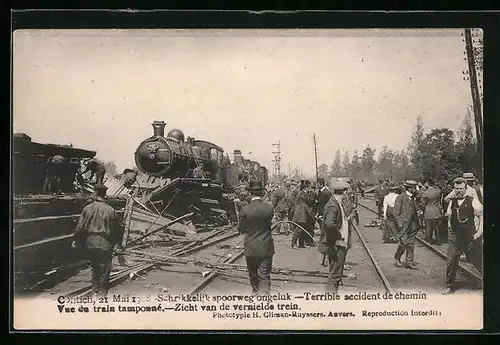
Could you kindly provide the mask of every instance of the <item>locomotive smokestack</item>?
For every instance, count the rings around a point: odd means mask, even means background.
[[[235,150],[233,151],[234,155],[234,163],[238,165],[244,164],[243,163],[243,158],[241,150]]]
[[[167,124],[163,121],[154,121],[152,124],[154,131],[154,136],[159,136],[164,137],[164,129],[166,125]]]

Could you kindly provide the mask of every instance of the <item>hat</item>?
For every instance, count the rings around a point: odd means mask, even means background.
[[[408,180],[406,181],[402,184],[406,187],[415,187],[417,186],[417,182],[413,180]]]
[[[400,186],[396,184],[392,184],[387,187],[391,190],[395,190],[399,188],[400,188]]]
[[[100,184],[96,184],[95,186],[94,184],[94,190],[98,190],[105,191],[108,189],[105,185]]]
[[[469,173],[463,173],[462,177],[467,180],[474,180],[476,179],[473,173],[467,172]]]
[[[323,178],[318,178],[317,181],[317,183],[323,183],[324,184],[325,183],[325,179]]]
[[[349,189],[349,184],[345,183],[347,182],[340,181],[338,182],[334,182],[332,186],[332,188],[334,191],[338,191],[345,190]]]
[[[249,184],[249,189],[252,191],[256,191],[264,189],[262,182],[259,180],[251,180]]]

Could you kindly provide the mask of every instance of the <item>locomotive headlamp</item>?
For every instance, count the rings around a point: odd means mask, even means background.
[[[151,159],[155,159],[156,157],[156,155],[154,154],[150,154],[149,157]]]

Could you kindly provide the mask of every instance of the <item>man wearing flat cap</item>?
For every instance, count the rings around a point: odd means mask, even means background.
[[[249,187],[251,198],[250,203],[242,207],[239,216],[239,224],[238,229],[240,233],[244,235],[244,252],[246,259],[248,272],[253,294],[269,294],[271,283],[270,275],[272,267],[272,262],[274,251],[274,242],[271,233],[271,225],[274,214],[274,209],[272,205],[263,201],[262,198],[264,192],[264,188],[261,181],[257,180],[251,180]]]
[[[332,293],[336,294],[343,275],[343,271],[347,252],[350,246],[350,234],[349,219],[344,210],[345,199],[347,199],[346,192],[349,187],[347,183],[343,182],[337,182],[332,185],[333,191],[333,195],[325,206],[323,214],[323,220],[318,250],[324,255],[328,256],[329,270],[329,274],[326,285],[326,291]]]
[[[415,269],[414,262],[414,256],[415,240],[418,230],[419,221],[417,211],[417,206],[415,198],[417,182],[412,180],[403,182],[404,191],[396,198],[394,206],[394,215],[397,222],[399,233],[398,235],[399,243],[398,247],[394,256],[396,267],[402,267],[401,258],[404,253],[406,253],[406,258],[405,267],[411,269]]]
[[[114,209],[109,205],[105,201],[107,187],[101,184],[94,185],[96,199],[94,201],[83,208],[74,236],[73,246],[84,249],[84,251],[91,264],[92,272],[92,294],[102,297],[106,296],[109,288],[109,278],[111,267],[113,252],[120,244],[122,234],[119,228],[119,219]]]
[[[483,217],[483,208],[478,199],[466,194],[467,181],[463,178],[454,179],[455,197],[450,203],[447,210],[449,231],[449,243],[448,248],[445,287],[443,294],[448,294],[453,292],[453,284],[455,280],[460,254],[465,253],[470,262],[482,273],[482,249]],[[480,218],[477,225],[475,221],[475,217]]]

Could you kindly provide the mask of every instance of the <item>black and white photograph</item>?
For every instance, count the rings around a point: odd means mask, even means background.
[[[229,330],[233,329],[354,330],[482,329],[483,325],[483,32],[478,28],[455,29],[23,29],[12,32],[12,123],[13,257],[14,325],[16,329]]]

